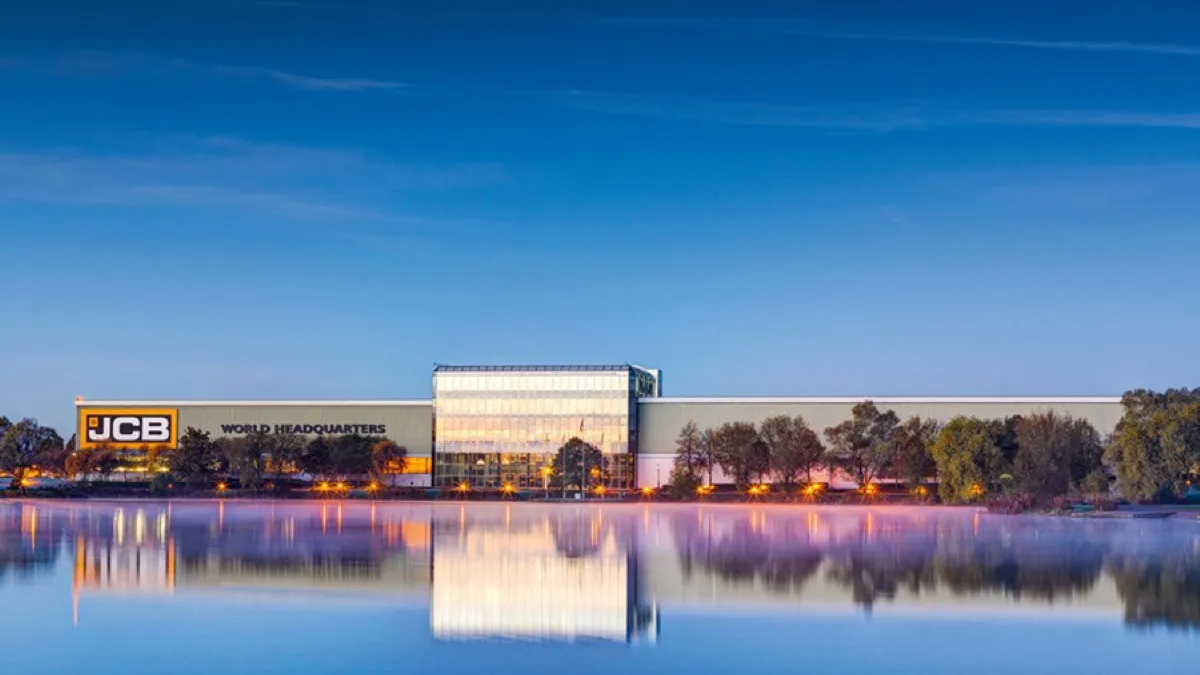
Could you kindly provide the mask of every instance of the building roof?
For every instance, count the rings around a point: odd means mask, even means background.
[[[620,365],[506,365],[495,366],[449,365],[435,364],[434,372],[556,372],[578,372],[582,371],[603,372],[618,372],[636,369],[642,369],[628,364]]]

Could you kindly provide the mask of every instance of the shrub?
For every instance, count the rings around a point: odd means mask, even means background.
[[[988,512],[1006,515],[1015,515],[1024,513],[1030,510],[1033,506],[1033,499],[1028,495],[1014,494],[1012,495],[1004,495],[996,497],[989,501],[987,505]]]

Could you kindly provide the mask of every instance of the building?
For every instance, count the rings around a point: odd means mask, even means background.
[[[512,485],[521,489],[550,489],[549,467],[566,441],[577,437],[601,450],[602,466],[587,466],[592,483],[619,489],[662,485],[668,481],[678,433],[688,421],[704,429],[735,421],[758,423],[774,414],[801,415],[818,431],[847,419],[854,404],[868,399],[904,418],[915,415],[946,421],[958,415],[998,418],[1049,410],[1088,420],[1103,434],[1111,432],[1123,413],[1119,397],[922,397],[662,398],[662,372],[633,365],[605,366],[435,366],[432,397],[424,400],[312,401],[77,401],[79,447],[105,446],[132,453],[151,445],[174,447],[183,431],[192,426],[216,437],[236,437],[260,430],[311,435],[363,434],[388,437],[409,450],[409,463],[400,484],[444,487],[467,483],[478,488]],[[569,471],[579,468],[576,459],[563,462]]]

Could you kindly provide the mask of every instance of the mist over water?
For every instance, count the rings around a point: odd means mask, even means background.
[[[1144,672],[1188,667],[1200,647],[1200,520],[1146,521],[994,516],[963,509],[642,504],[582,505],[231,501],[0,503],[0,633],[14,640],[13,672],[94,673],[444,672],[737,672],[748,667],[836,669],[840,672]]]

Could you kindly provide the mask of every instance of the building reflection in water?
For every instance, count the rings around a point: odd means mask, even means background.
[[[701,506],[428,504],[201,502],[104,504],[0,503],[0,593],[6,584],[41,583],[68,569],[78,621],[86,622],[88,599],[101,595],[269,594],[273,600],[337,598],[429,607],[429,628],[436,639],[481,639],[653,641],[658,633],[658,607],[724,614],[736,610],[770,610],[942,611],[961,616],[1019,612],[1048,613],[1070,612],[1122,621],[1135,629],[1200,629],[1200,528],[1188,521],[1125,521],[979,516],[946,510]]]
[[[643,601],[644,579],[628,519],[606,519],[604,510],[562,509],[555,512],[540,508],[538,517],[513,523],[510,505],[497,518],[435,520],[430,614],[432,634],[438,639],[494,639],[652,641],[657,637],[657,608]]]

